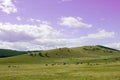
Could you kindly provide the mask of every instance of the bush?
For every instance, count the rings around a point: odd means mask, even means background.
[[[39,56],[44,57],[44,55],[40,52],[39,51]]]

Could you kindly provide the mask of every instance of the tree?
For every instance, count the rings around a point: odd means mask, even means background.
[[[41,52],[39,52],[39,56],[44,57]]]
[[[46,54],[45,52],[45,56],[48,57],[49,57],[47,52]]]
[[[30,56],[34,56],[33,53],[30,53]]]

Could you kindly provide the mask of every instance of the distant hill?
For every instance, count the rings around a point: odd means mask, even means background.
[[[2,58],[14,56],[25,54],[28,52],[22,51],[11,50],[5,49],[0,49],[0,58]]]
[[[120,54],[120,51],[118,50],[103,46],[99,45],[95,45],[97,46],[86,46],[71,48],[59,48],[50,50],[42,51],[41,50],[37,51],[20,51],[12,50],[4,49],[0,49],[0,58],[15,56],[29,53],[29,55],[33,56],[37,55],[41,57],[54,57],[59,58],[74,57],[94,57],[105,56],[109,55],[107,56],[113,55]]]
[[[26,52],[10,50],[0,49],[0,56],[2,57],[6,57],[4,58],[0,58],[0,63],[18,63],[16,64],[21,63],[19,64],[24,63],[34,63],[32,64],[36,63],[40,64],[41,63],[61,63],[65,62],[69,63],[84,62],[109,62],[120,61],[120,51],[115,49],[110,48],[99,45],[95,46],[86,46],[70,48],[59,48],[50,50],[40,51],[28,51]]]
[[[72,57],[94,57],[107,56],[120,54],[120,51],[118,50],[103,46],[99,45],[95,46],[85,46],[81,47],[69,48],[61,48],[50,50],[45,51],[41,52],[36,52],[36,54],[38,54],[42,57],[55,57],[59,58]]]

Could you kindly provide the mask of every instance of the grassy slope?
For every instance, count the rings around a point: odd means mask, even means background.
[[[70,48],[62,48],[50,50],[41,52],[42,56],[40,57],[50,57],[54,58],[52,57],[57,58],[65,58],[70,57],[68,58],[73,57],[71,58],[76,57],[95,57],[108,56],[119,55],[120,53],[120,51],[109,48],[98,46],[84,46],[84,47]],[[36,54],[38,54],[37,52]]]
[[[92,64],[94,65],[83,64],[75,65],[77,64],[64,65],[60,64],[62,65],[53,65],[55,66],[50,65],[46,66],[42,64],[26,64],[14,65],[17,67],[13,67],[8,68],[8,65],[1,65],[0,68],[0,79],[3,80],[120,80],[120,63],[116,62],[117,63],[108,63],[110,64],[101,63],[98,65],[96,65]],[[12,66],[12,64],[10,65]]]
[[[57,49],[40,52],[39,53],[43,54],[40,56],[39,57],[38,52],[31,52],[34,54],[36,54],[36,56],[31,56],[27,54],[16,56],[5,58],[0,58],[0,79],[5,80],[120,80],[120,53],[116,50],[107,49],[99,46],[84,46],[86,47],[70,48],[70,52],[68,52],[68,48]],[[77,64],[75,63],[79,62],[81,63]],[[53,64],[56,63],[53,67],[52,63]],[[47,66],[44,64],[48,64]],[[66,63],[66,65],[63,64]],[[96,48],[101,48],[99,49]],[[57,56],[56,54],[57,52]],[[47,57],[46,55],[47,53]],[[11,67],[8,67],[9,66]]]
[[[116,50],[111,50],[113,49],[106,48],[99,46],[83,46],[85,47],[69,48],[62,48],[50,50],[39,52],[33,52],[31,53],[35,55],[36,53],[36,56],[31,56],[28,54],[21,55],[17,56],[11,57],[0,59],[0,63],[34,63],[32,64],[37,63],[64,63],[62,62],[70,63],[85,62],[107,62],[120,61],[120,52]],[[41,55],[38,54],[40,53]]]

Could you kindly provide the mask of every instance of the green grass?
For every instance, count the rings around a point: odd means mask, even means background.
[[[42,57],[46,57],[59,58],[66,58],[70,57],[68,58],[73,57],[71,58],[76,57],[96,57],[107,56],[116,55],[120,55],[120,51],[118,50],[117,50],[110,48],[98,45],[96,46],[85,46],[81,47],[69,48],[60,48],[51,50],[41,51],[43,50],[37,51],[20,51],[12,50],[4,49],[0,49],[0,58],[15,56],[28,53],[36,54]]]
[[[77,57],[75,58],[79,57],[77,58],[82,57],[98,57],[107,56],[120,55],[120,51],[113,49],[102,46],[84,46],[82,47],[68,48],[61,48],[49,50],[40,52],[34,52],[31,54],[38,54],[36,55],[40,54],[41,57],[45,57],[60,58],[69,58],[72,57],[70,58]]]
[[[83,64],[78,64],[80,65],[73,64],[69,64],[65,65],[61,64],[52,66],[51,64],[48,64],[48,66],[46,66],[43,64],[11,64],[10,66],[16,65],[15,66],[17,67],[12,67],[8,68],[9,65],[7,64],[1,65],[0,68],[0,79],[5,80],[120,80],[120,62],[116,62],[114,63],[108,63],[110,64],[100,63],[99,65],[91,64],[93,65]]]
[[[62,58],[50,57],[52,58],[36,56],[33,57],[29,55],[25,54],[26,55],[22,55],[5,58],[0,59],[0,79],[5,80],[120,80],[120,57],[115,55],[111,56],[93,57],[84,57],[76,58],[78,57],[68,58]],[[79,64],[76,63],[80,62],[79,63]],[[47,63],[47,67],[46,65]],[[65,63],[67,64],[64,64]],[[9,66],[11,67],[8,67]]]
[[[83,46],[85,47],[69,48],[63,48],[50,50],[44,51],[36,51],[28,52],[31,54],[26,54],[20,55],[4,58],[0,58],[0,80],[120,80],[120,51],[99,46]],[[31,55],[32,53],[32,57]]]

